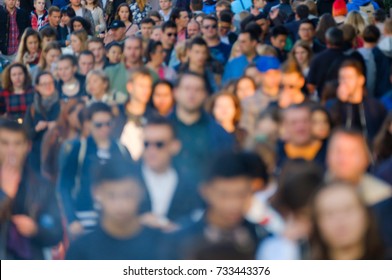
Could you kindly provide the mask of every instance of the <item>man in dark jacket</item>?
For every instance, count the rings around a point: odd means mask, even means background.
[[[5,120],[1,120],[0,127],[0,245],[0,259],[44,259],[43,248],[58,244],[61,240],[63,233],[59,208],[54,190],[49,183],[42,179],[39,175],[34,173],[30,167],[26,164],[26,158],[30,145],[27,133],[20,124]]]

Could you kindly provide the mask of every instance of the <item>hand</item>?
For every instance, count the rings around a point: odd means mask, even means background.
[[[35,131],[38,132],[39,132],[46,129],[48,125],[48,122],[43,121],[39,121],[35,128]]]
[[[68,229],[70,233],[72,238],[74,238],[80,235],[84,232],[84,228],[82,224],[78,221],[76,221],[72,223],[68,226]]]
[[[7,156],[1,168],[0,184],[4,193],[9,197],[12,199],[16,196],[19,186],[21,179],[21,174],[19,168],[16,166],[17,164],[16,160]]]
[[[28,216],[24,215],[13,215],[12,217],[12,221],[15,225],[19,233],[25,237],[31,237],[35,235],[38,231],[38,227],[34,220]]]
[[[52,122],[47,122],[47,125],[48,129],[53,129],[56,125],[56,121],[50,121]]]
[[[150,213],[143,214],[140,218],[141,223],[146,226],[152,227],[153,228],[157,228],[161,229],[165,231],[172,231],[176,229],[177,227],[178,226],[166,219],[158,217],[158,216],[150,212]]]

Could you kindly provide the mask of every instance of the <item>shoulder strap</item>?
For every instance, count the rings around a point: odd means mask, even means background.
[[[72,196],[75,200],[80,191],[81,185],[81,177],[82,169],[86,154],[87,147],[87,143],[86,139],[81,139],[80,144],[80,146],[78,154],[77,168],[77,172],[75,178],[75,186],[72,191]]]

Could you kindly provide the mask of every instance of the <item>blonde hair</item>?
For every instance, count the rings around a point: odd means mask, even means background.
[[[87,49],[87,45],[88,35],[86,31],[84,30],[77,30],[79,31],[74,31],[71,35],[71,36],[73,35],[75,36],[80,40],[82,44],[80,52],[81,52]]]
[[[258,55],[263,56],[272,56],[277,57],[277,53],[275,49],[272,46],[264,44],[262,45],[259,44],[257,47],[257,51]]]
[[[233,45],[231,51],[229,59],[229,61],[237,57],[236,55],[235,57],[236,50],[239,46],[239,44],[238,39]]]
[[[361,35],[368,24],[366,19],[364,18],[360,12],[356,11],[353,11],[349,12],[344,22],[345,24],[349,24],[351,25],[355,28],[357,35]]]
[[[177,44],[175,48],[176,55],[179,61],[182,61],[181,58],[186,58],[187,56],[187,42],[185,41],[178,43]]]

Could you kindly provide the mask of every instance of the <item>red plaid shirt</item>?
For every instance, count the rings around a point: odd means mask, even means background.
[[[10,13],[9,31],[8,43],[8,47],[7,51],[8,55],[11,55],[17,52],[19,43],[19,32],[16,20],[16,15],[17,13],[16,8],[12,14]]]
[[[28,106],[32,104],[34,100],[34,88],[30,88],[23,94],[14,94],[7,90],[0,91],[0,115],[5,113],[9,119],[14,119],[23,118]]]

